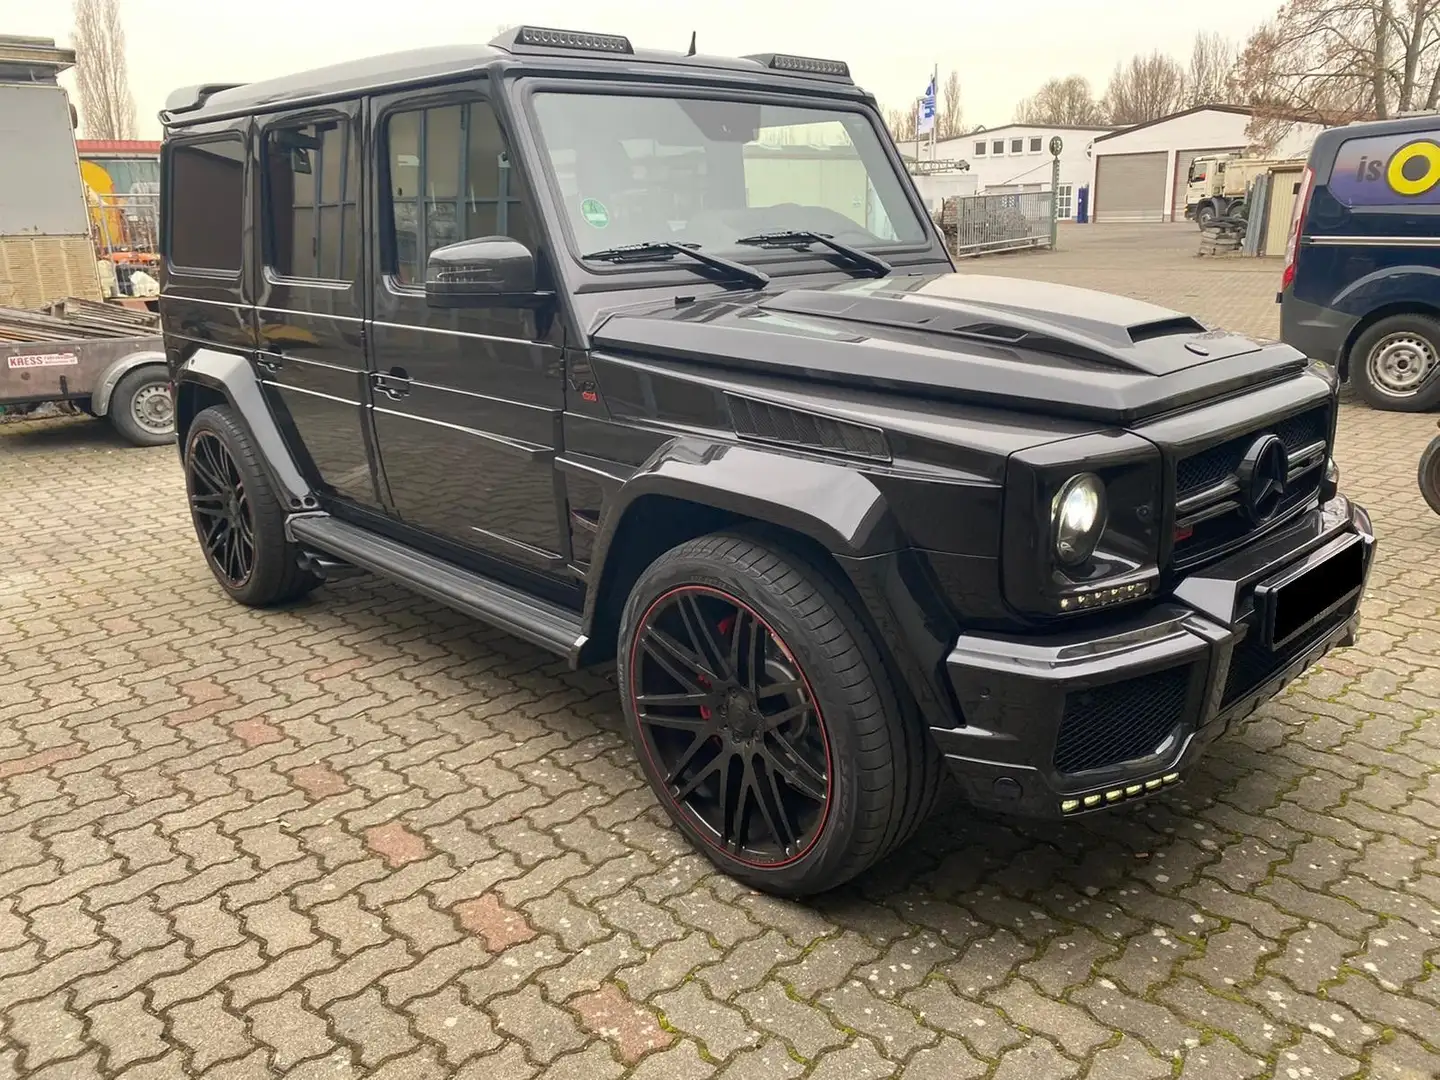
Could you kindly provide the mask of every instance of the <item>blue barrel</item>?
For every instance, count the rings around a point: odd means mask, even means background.
[[[1076,198],[1076,223],[1088,223],[1088,212],[1089,190],[1088,185],[1083,185],[1078,190]]]

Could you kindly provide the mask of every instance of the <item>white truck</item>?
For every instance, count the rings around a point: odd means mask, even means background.
[[[1297,162],[1275,158],[1250,158],[1226,154],[1196,157],[1192,160],[1187,177],[1185,218],[1194,220],[1202,227],[1219,218],[1233,216],[1245,202],[1250,188],[1256,177],[1284,164],[1304,164],[1303,158]]]

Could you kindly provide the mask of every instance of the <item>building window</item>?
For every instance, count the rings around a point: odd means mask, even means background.
[[[1024,142],[1023,138],[1016,138],[1011,140],[1010,145],[1010,154],[1019,154],[1023,153],[1024,147]]]
[[[974,156],[986,156],[987,150],[987,144],[984,140],[975,142],[974,147]]]
[[[346,119],[321,120],[301,127],[273,129],[265,136],[267,264],[283,277],[353,282],[357,274],[361,244],[358,211],[359,173],[358,150]]]
[[[1059,184],[1056,190],[1055,209],[1057,219],[1068,220],[1074,216],[1073,201],[1074,184]]]
[[[386,128],[393,243],[390,271],[403,284],[423,282],[425,261],[433,250],[463,239],[487,236],[508,236],[535,250],[535,235],[528,208],[528,196],[510,158],[494,112],[487,102],[472,102],[392,114]]]
[[[993,140],[992,145],[992,151],[994,155],[1003,155],[1005,151],[1005,144],[1004,140]]]
[[[242,234],[244,210],[244,145],[237,135],[173,146],[169,154],[170,191],[165,249],[170,263],[180,267],[238,272],[242,265]]]
[[[1031,137],[1029,141],[1029,153],[1039,153],[1042,149],[1042,137]]]

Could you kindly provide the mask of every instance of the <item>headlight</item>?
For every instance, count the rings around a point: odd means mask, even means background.
[[[1070,478],[1058,491],[1052,503],[1052,532],[1056,557],[1063,565],[1072,566],[1083,562],[1091,556],[1105,528],[1106,520],[1105,489],[1103,482],[1095,474],[1085,473]]]

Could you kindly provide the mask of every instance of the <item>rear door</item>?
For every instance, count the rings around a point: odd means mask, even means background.
[[[373,510],[381,506],[365,412],[368,390],[365,367],[362,256],[362,146],[364,134],[359,101],[269,117],[258,131],[260,169],[257,191],[264,212],[257,216],[261,274],[257,308],[259,344],[255,358],[268,400],[295,457],[320,499],[338,510],[348,503]]]

